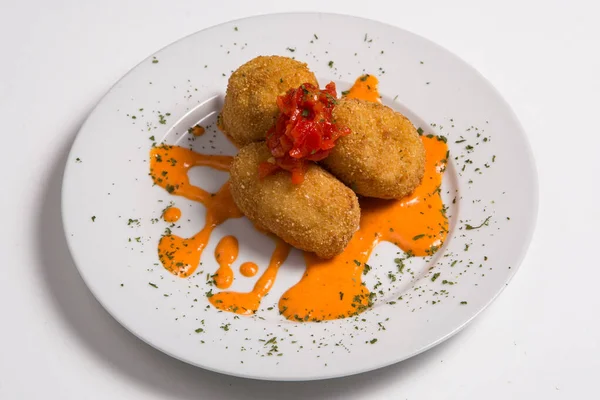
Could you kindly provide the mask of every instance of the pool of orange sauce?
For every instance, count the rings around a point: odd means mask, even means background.
[[[392,242],[406,252],[416,256],[432,255],[442,244],[446,237],[448,224],[439,190],[445,168],[447,147],[445,143],[435,138],[422,137],[426,152],[426,162],[425,173],[422,183],[411,195],[399,200],[384,200],[365,198],[360,200],[361,212],[360,227],[343,253],[329,260],[320,259],[310,252],[304,254],[307,267],[306,272],[298,283],[283,294],[279,302],[279,310],[286,318],[299,321],[316,321],[342,318],[354,315],[366,309],[371,303],[371,294],[362,281],[363,271],[372,251],[381,241]]]
[[[163,219],[167,222],[173,223],[178,221],[180,219],[181,215],[181,211],[179,208],[175,207],[168,207],[163,213]]]
[[[342,318],[354,315],[368,308],[371,303],[371,294],[362,281],[363,270],[373,249],[382,241],[392,242],[409,254],[416,256],[432,255],[443,243],[446,237],[448,224],[440,194],[440,187],[447,160],[447,144],[435,137],[422,137],[426,152],[426,168],[422,184],[409,196],[396,200],[361,199],[361,216],[360,227],[343,253],[330,260],[323,260],[310,253],[305,253],[306,271],[300,281],[283,295],[279,302],[280,312],[288,319],[300,321],[315,321]],[[151,149],[151,175],[155,183],[173,194],[203,203],[206,208],[206,222],[204,228],[191,238],[185,239],[170,234],[162,237],[159,243],[159,258],[166,269],[181,277],[190,276],[196,268],[213,229],[229,218],[238,218],[242,215],[233,202],[227,181],[215,195],[189,184],[187,173],[191,167],[200,165],[228,171],[232,157],[203,155],[177,146],[164,146]],[[276,237],[276,245],[268,267],[249,292],[222,291],[209,297],[211,304],[220,309],[246,315],[252,314],[258,310],[262,297],[269,292],[275,281],[278,270],[289,254],[290,246]],[[234,278],[231,266],[237,256],[237,241],[223,238],[215,253],[221,267],[214,276],[217,287],[228,288]],[[370,101],[380,101],[376,77],[363,74],[345,96],[352,98],[360,98]],[[239,270],[245,277],[255,273],[254,263],[245,263]],[[249,272],[244,273],[246,264]]]
[[[380,95],[378,91],[378,79],[374,76],[369,74],[365,74],[360,77],[356,80],[354,84],[348,92],[343,92],[343,96],[347,98],[355,98],[375,102],[381,102]]]
[[[253,262],[246,262],[241,265],[239,269],[241,274],[246,277],[252,277],[256,275],[258,271],[258,266]]]
[[[216,287],[220,289],[225,289],[230,287],[234,278],[234,274],[231,265],[237,260],[239,249],[238,240],[233,236],[229,235],[222,238],[215,249],[215,258],[219,264],[219,268],[213,276]]]

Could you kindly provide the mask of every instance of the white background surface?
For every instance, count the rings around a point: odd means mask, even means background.
[[[272,399],[332,398],[355,399],[598,399],[597,379],[600,374],[600,297],[596,294],[600,277],[600,262],[595,254],[600,216],[598,197],[600,135],[596,119],[600,105],[599,4],[592,1],[503,1],[494,6],[475,0],[389,2],[303,1],[298,4],[278,1],[241,2],[161,1],[0,1],[0,103],[2,174],[0,249],[0,399],[224,399],[249,398]],[[297,10],[337,12],[366,17],[396,25],[433,40],[472,64],[500,90],[522,121],[535,153],[540,179],[540,208],[537,228],[529,252],[514,280],[496,302],[464,331],[431,351],[394,366],[353,377],[310,383],[278,383],[251,381],[207,372],[176,361],[142,343],[113,320],[94,299],[81,280],[67,250],[60,220],[60,185],[67,152],[80,125],[95,104],[116,80],[149,54],[189,33],[232,19],[259,14]]]

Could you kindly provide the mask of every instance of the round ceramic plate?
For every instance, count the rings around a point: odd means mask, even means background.
[[[139,64],[110,90],[90,115],[75,140],[64,174],[62,211],[66,236],[77,267],[93,294],[114,318],[145,342],[178,359],[211,370],[244,377],[274,380],[313,380],[350,375],[386,366],[420,353],[456,333],[492,302],[513,276],[529,244],[537,212],[537,182],[533,159],[522,127],[506,102],[478,72],[449,52],[427,40],[401,29],[369,20],[345,16],[309,13],[269,15],[234,21],[198,32],[162,49]],[[257,55],[285,55],[308,63],[322,85],[335,80],[339,91],[346,90],[364,72],[378,76],[383,102],[408,116],[425,134],[444,135],[449,147],[449,162],[441,189],[450,223],[447,241],[433,257],[412,257],[402,274],[394,261],[401,250],[388,243],[379,244],[369,261],[373,269],[365,277],[365,284],[377,294],[373,307],[356,317],[317,323],[299,323],[283,319],[276,305],[281,295],[299,280],[305,268],[301,253],[294,249],[279,271],[275,285],[254,316],[247,317],[219,311],[211,306],[205,294],[212,288],[205,278],[219,267],[212,254],[220,238],[231,233],[239,237],[240,251],[234,271],[245,261],[254,260],[261,269],[256,277],[246,278],[237,273],[232,290],[249,291],[268,264],[274,245],[271,239],[256,232],[246,218],[230,220],[216,228],[204,253],[198,274],[184,280],[167,272],[158,261],[157,243],[167,227],[181,237],[191,237],[204,225],[204,207],[154,186],[149,175],[149,152],[153,143],[180,144],[201,153],[234,155],[236,150],[215,126],[231,71]],[[227,174],[198,166],[188,172],[192,183],[214,192],[227,180]],[[172,202],[184,212],[181,219],[174,227],[161,220],[162,210]],[[208,129],[204,135],[194,139],[187,129],[198,123]]]

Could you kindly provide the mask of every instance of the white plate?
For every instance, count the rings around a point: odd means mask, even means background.
[[[449,52],[422,38],[398,28],[365,19],[329,14],[278,14],[243,19],[204,30],[172,44],[143,61],[114,86],[93,111],[77,136],[66,168],[63,186],[63,219],[69,246],[83,279],[101,304],[124,326],[147,343],[176,358],[207,369],[238,376],[274,380],[305,380],[330,378],[363,372],[398,362],[434,346],[459,331],[500,293],[514,274],[530,242],[537,211],[537,182],[533,159],[522,126],[500,95],[479,73]],[[371,287],[379,279],[386,295],[378,297],[374,307],[358,317],[319,323],[297,323],[284,320],[276,310],[279,296],[299,279],[304,267],[300,253],[294,250],[281,269],[274,287],[255,317],[239,317],[210,307],[204,293],[208,290],[204,274],[185,279],[176,278],[159,265],[156,245],[167,224],[160,219],[161,211],[171,200],[184,211],[178,234],[187,238],[199,230],[204,220],[203,207],[153,186],[147,171],[151,136],[170,144],[188,143],[187,128],[198,122],[213,128],[192,143],[196,152],[234,154],[236,149],[213,127],[231,71],[255,56],[271,54],[289,55],[308,63],[323,85],[335,79],[341,92],[364,72],[378,75],[384,102],[405,114],[426,132],[448,136],[451,158],[442,186],[445,201],[450,207],[450,233],[444,247],[431,259],[413,259],[414,278],[405,273],[393,284],[387,277],[398,249],[388,243],[379,245],[369,263],[375,267],[365,281]],[[212,274],[218,267],[212,254],[219,238],[233,231],[240,240],[240,255],[234,269],[243,261],[254,260],[264,271],[274,245],[271,240],[256,233],[244,218],[229,221],[217,228],[204,254],[201,269]],[[213,192],[228,176],[200,167],[190,171],[191,181]],[[249,290],[256,279],[237,276],[232,289]],[[477,230],[464,230],[465,224],[477,225],[490,216],[489,225]],[[264,343],[276,336],[278,351]],[[440,278],[432,282],[431,275],[440,271]],[[457,283],[444,286],[443,279]]]

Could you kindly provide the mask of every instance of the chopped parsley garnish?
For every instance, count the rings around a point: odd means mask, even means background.
[[[366,275],[372,268],[371,266],[365,263],[364,266],[363,275]]]
[[[95,222],[96,216],[92,216],[91,218],[92,222]]]
[[[426,236],[424,235],[426,234],[420,234],[413,237],[414,242],[415,241],[420,239]]]
[[[489,221],[491,217],[492,216],[488,216],[481,224],[477,226],[473,226],[469,224],[466,224],[465,227],[466,230],[471,230],[478,229],[484,226],[488,226],[489,225]]]
[[[441,273],[437,272],[439,273],[436,273],[432,276],[431,281],[433,281],[433,282],[437,280]]]
[[[155,284],[151,282],[149,282],[149,285],[155,288],[157,288],[159,287]]]
[[[328,65],[331,69],[333,67],[334,63],[333,61],[329,61]]]
[[[424,131],[423,130],[420,126],[417,130],[418,134],[421,135],[422,135]]]

